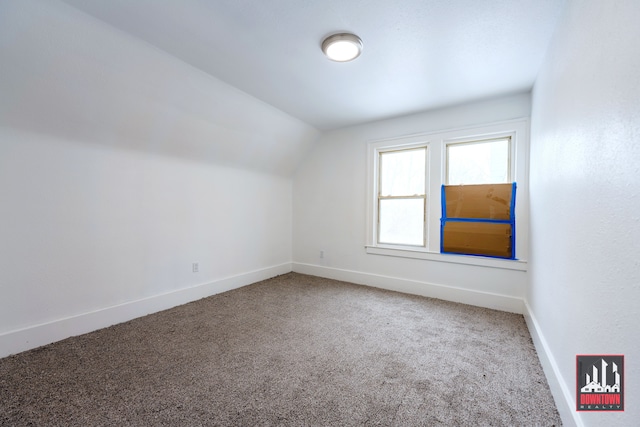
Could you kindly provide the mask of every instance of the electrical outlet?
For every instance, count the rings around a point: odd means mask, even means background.
[[[324,250],[321,250],[320,253],[320,258],[324,258]]]
[[[195,273],[199,272],[199,264],[197,263],[193,263],[192,266],[192,272]]]

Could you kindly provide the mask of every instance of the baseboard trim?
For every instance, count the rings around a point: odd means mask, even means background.
[[[282,264],[252,271],[219,279],[215,281],[173,291],[133,301],[32,326],[0,334],[0,358],[35,348],[71,337],[94,331],[103,328],[167,309],[213,295],[248,285],[263,280],[291,272],[293,267],[291,263]]]
[[[362,272],[294,262],[292,266],[294,272],[322,277],[401,292],[483,307],[520,314],[524,311],[523,301],[521,298],[442,285]]]
[[[532,311],[526,300],[524,300],[524,317],[546,377],[564,426],[584,427],[579,413],[575,410],[575,402],[565,381],[564,381],[559,368],[549,348],[548,344]]]

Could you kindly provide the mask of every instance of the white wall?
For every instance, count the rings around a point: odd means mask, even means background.
[[[640,263],[638,255],[640,248],[640,88],[640,24],[640,4],[637,0],[604,1],[571,1],[559,25],[533,92],[530,192],[531,214],[530,284],[526,296],[531,315],[529,321],[541,358],[545,363],[565,424],[577,423],[592,426],[637,426],[640,419],[640,335],[638,328],[640,317]],[[626,366],[626,409],[624,413],[575,413],[576,354],[624,354]]]
[[[57,1],[24,0],[0,3],[0,194],[0,357],[292,270],[292,173],[299,159],[309,150],[318,134],[316,130],[154,48]],[[192,262],[199,262],[200,273],[191,272]]]
[[[30,347],[26,341],[51,333],[51,328],[29,332],[20,330],[102,310],[193,287],[204,286],[202,290],[188,294],[200,297],[229,288],[225,279],[262,270],[266,276],[291,271],[291,181],[285,178],[96,145],[61,140],[38,134],[0,129],[0,193],[2,197],[0,242],[0,344],[6,333],[3,354]],[[79,317],[76,325],[55,326],[77,333],[93,329],[85,327],[93,321]],[[143,303],[129,308],[138,316],[153,310]],[[178,293],[168,306],[190,300]],[[108,318],[108,324],[123,320],[117,312]],[[192,273],[192,262],[199,262],[199,273]]]
[[[468,126],[526,117],[530,115],[530,98],[528,94],[521,94],[347,128],[323,134],[311,153],[300,165],[294,178],[294,216],[293,237],[294,271],[303,272],[435,297],[513,311],[521,311],[526,281],[526,272],[435,261],[400,258],[365,253],[366,235],[367,141]],[[320,258],[320,251],[324,251],[324,258]]]

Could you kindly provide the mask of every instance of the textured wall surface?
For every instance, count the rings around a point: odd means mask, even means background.
[[[557,30],[533,93],[530,185],[531,189],[531,278],[527,299],[562,376],[561,380],[575,403],[575,354],[624,354],[626,358],[626,392],[627,405],[625,413],[582,413],[580,417],[585,425],[635,426],[640,418],[640,333],[637,327],[640,317],[640,263],[638,253],[640,246],[640,127],[640,53],[638,49],[640,4],[634,0],[607,2],[595,0],[571,2]]]

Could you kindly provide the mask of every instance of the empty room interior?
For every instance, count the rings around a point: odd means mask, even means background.
[[[0,0],[0,425],[517,425],[633,426],[640,420],[640,264],[636,251],[640,249],[640,3],[636,0],[414,0],[403,2],[344,0],[311,1],[207,0]],[[578,355],[620,355],[625,362],[607,377],[623,390],[617,407],[581,407]]]

